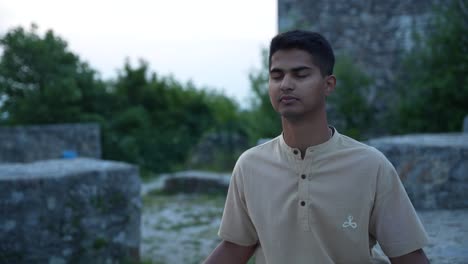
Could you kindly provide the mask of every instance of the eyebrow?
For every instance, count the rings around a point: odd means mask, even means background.
[[[298,66],[300,67],[295,67],[291,69],[290,70],[290,71],[297,72],[304,70],[308,70],[313,68],[305,66]],[[272,68],[270,71],[270,73],[278,72],[282,72],[285,70],[278,68]]]

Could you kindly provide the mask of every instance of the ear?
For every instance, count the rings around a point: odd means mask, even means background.
[[[330,75],[326,77],[325,84],[326,85],[325,90],[325,95],[328,96],[335,90],[336,84],[336,77],[334,75]]]

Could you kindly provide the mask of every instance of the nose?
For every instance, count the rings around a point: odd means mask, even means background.
[[[289,74],[286,74],[283,78],[283,79],[280,85],[280,89],[284,91],[289,90],[293,90],[294,88],[294,83],[292,79]]]

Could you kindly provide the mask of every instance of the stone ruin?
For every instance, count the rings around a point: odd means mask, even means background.
[[[203,171],[195,171],[191,170],[189,171],[183,171],[171,174],[166,175],[162,175],[163,184],[162,189],[165,193],[171,194],[180,193],[200,193],[219,194],[226,195],[228,190],[231,174],[221,173],[214,173]]]
[[[406,76],[403,69],[405,54],[422,45],[414,40],[419,39],[424,40],[434,29],[434,22],[438,20],[434,16],[434,11],[447,8],[451,1],[431,0],[415,0],[411,1],[395,0],[380,1],[376,0],[356,0],[352,1],[342,0],[329,1],[325,0],[304,1],[298,0],[278,0],[278,33],[294,29],[304,29],[322,33],[329,41],[339,61],[344,57],[350,58],[354,65],[365,73],[371,79],[371,84],[365,92],[365,100],[375,108],[374,117],[379,121],[383,120],[385,112],[392,108],[396,93],[397,82]],[[338,113],[334,104],[327,104],[330,119],[335,119],[334,124],[338,127],[345,122]],[[372,127],[367,131],[368,135],[376,136],[386,132],[384,127]],[[338,88],[342,83],[338,79]]]
[[[294,29],[305,29],[320,32],[328,39],[336,52],[351,55],[355,61],[366,69],[366,73],[376,80],[377,88],[389,87],[396,77],[395,70],[401,64],[402,52],[407,51],[415,45],[413,35],[415,31],[423,36],[430,32],[432,19],[432,12],[435,7],[444,5],[444,1],[436,0],[416,0],[412,1],[392,0],[383,1],[371,0],[364,0],[348,1],[342,0],[334,1],[320,0],[310,1],[288,0],[278,0],[278,32]]]
[[[375,147],[382,152],[391,162],[395,167],[414,206],[419,209],[449,209],[468,208],[468,133],[450,133],[448,134],[420,134],[379,138],[370,140],[367,143]]]
[[[26,126],[0,127],[0,163],[18,162],[22,163],[36,161],[40,160],[57,159],[64,157],[67,153],[82,157],[88,157],[97,159],[101,159],[100,130],[98,124],[87,123],[81,124],[67,124]]]
[[[138,167],[120,162],[97,160],[100,156],[99,131],[94,129],[98,126],[68,125],[54,125],[0,129],[1,144],[0,149],[0,230],[0,263],[138,263],[139,258],[141,201],[140,196],[140,183]],[[63,150],[74,152],[79,157],[59,159]],[[40,158],[47,158],[51,155],[57,159],[36,160]],[[80,141],[87,138],[95,139],[85,142]],[[20,142],[17,146],[11,142]],[[8,156],[9,152],[17,155]],[[28,153],[38,151],[42,153]],[[4,136],[9,133],[11,137]]]

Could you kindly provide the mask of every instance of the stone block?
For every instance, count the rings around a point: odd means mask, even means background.
[[[137,263],[139,256],[141,203],[140,196],[140,181],[137,167],[124,163],[81,158],[75,159],[42,161],[26,164],[0,164],[0,263]]]
[[[230,178],[230,174],[223,174],[213,173],[201,171],[184,171],[168,176],[166,176],[162,190],[167,193],[220,193],[227,194]]]
[[[56,159],[76,156],[100,159],[101,157],[100,130],[98,124],[88,123],[82,123],[78,124],[66,124],[46,125],[28,126],[0,127],[0,163],[6,163],[31,162],[41,160]]]
[[[468,187],[468,134],[459,133],[453,134],[425,134],[390,137],[368,140],[368,144],[375,147],[383,153],[395,167],[399,174],[402,181],[413,204],[418,209],[445,209],[468,208],[468,192],[466,191]]]

